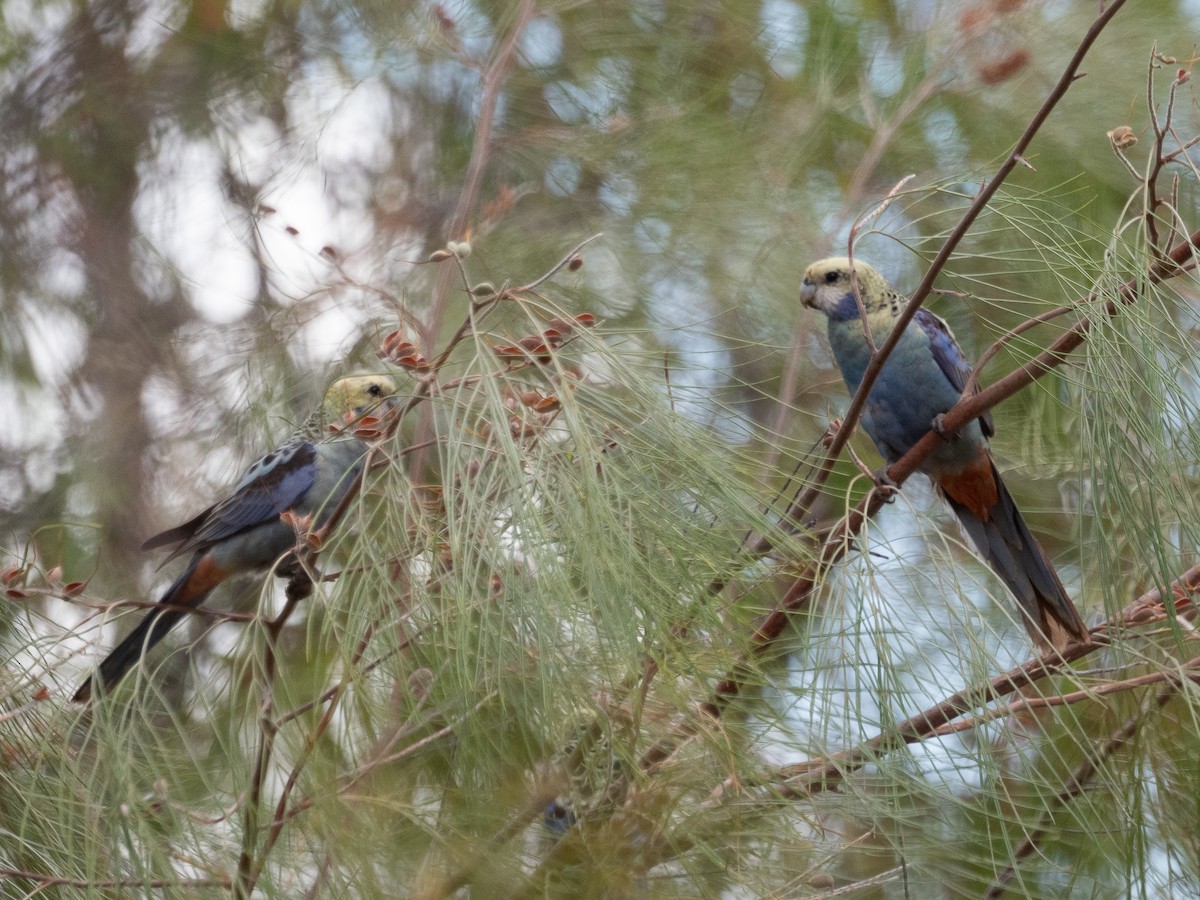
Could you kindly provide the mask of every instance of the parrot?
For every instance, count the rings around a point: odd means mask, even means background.
[[[993,418],[987,412],[944,440],[920,468],[955,514],[971,543],[1015,598],[1030,638],[1042,652],[1061,651],[1075,642],[1089,643],[1088,631],[1040,544],[1033,537],[999,474],[989,449],[988,438],[994,436]],[[897,461],[931,429],[941,434],[941,416],[959,401],[972,369],[945,321],[924,308],[919,308],[883,366],[866,399],[861,424],[888,465]],[[834,257],[815,262],[805,270],[800,291],[801,303],[825,314],[831,351],[851,395],[856,394],[872,353],[862,326],[864,313],[876,348],[886,341],[907,299],[892,289],[880,273],[862,260]],[[856,279],[861,312],[851,280],[852,267]]]
[[[395,405],[396,383],[384,376],[360,375],[339,379],[328,390],[320,409],[285,442],[253,463],[227,497],[184,523],[147,539],[142,549],[174,548],[163,564],[190,553],[190,562],[158,601],[171,609],[154,609],[108,655],[74,695],[73,702],[85,703],[99,690],[110,690],[186,613],[185,607],[197,608],[220,583],[235,575],[271,568],[297,546],[296,518],[313,517],[312,529],[321,528],[361,474],[367,447],[350,426],[367,414],[379,415]],[[342,426],[334,435],[322,434],[324,425]]]

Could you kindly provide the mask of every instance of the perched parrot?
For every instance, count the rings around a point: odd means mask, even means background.
[[[974,546],[1015,597],[1030,637],[1043,651],[1089,640],[1087,630],[1040,545],[1035,541],[994,465],[986,439],[994,434],[991,414],[985,414],[946,439],[921,467],[951,507]],[[894,463],[931,429],[940,431],[939,418],[959,400],[972,369],[944,321],[922,307],[917,311],[868,394],[861,423],[888,464]],[[830,347],[851,395],[857,391],[871,356],[851,281],[851,261],[840,256],[815,262],[805,272],[800,292],[802,303],[827,315]],[[856,259],[853,263],[861,303],[876,348],[884,343],[906,302],[874,268]]]
[[[215,587],[233,575],[270,568],[297,545],[297,531],[294,522],[281,518],[286,512],[298,517],[313,517],[313,528],[319,528],[333,512],[360,474],[367,447],[349,428],[330,436],[322,432],[324,424],[347,425],[380,407],[393,405],[396,385],[383,376],[353,376],[336,381],[329,389],[320,410],[287,441],[252,464],[229,496],[188,521],[148,539],[142,549],[175,548],[165,562],[190,553],[190,563],[158,601],[176,607],[198,607]],[[101,662],[96,673],[82,684],[72,699],[77,703],[89,700],[96,689],[109,689],[187,613],[181,609],[152,610],[126,638]]]

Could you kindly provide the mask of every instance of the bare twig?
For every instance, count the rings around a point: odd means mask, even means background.
[[[981,715],[961,719],[944,725],[932,731],[928,737],[941,737],[976,729],[989,722],[1038,710],[1063,707],[1083,702],[1093,702],[1100,698],[1167,682],[1178,684],[1184,680],[1200,684],[1200,656],[1180,665],[1178,671],[1159,671],[1092,686],[1085,689],[1057,695],[1029,697],[994,708]]]
[[[996,354],[1006,345],[1016,337],[1032,329],[1038,325],[1071,313],[1074,308],[1067,306],[1060,306],[1026,320],[1003,335],[992,343],[978,358],[970,373],[962,392],[962,396],[970,396],[976,389],[981,372]]]
[[[1093,779],[1102,764],[1127,744],[1153,712],[1161,708],[1178,693],[1180,684],[1178,680],[1165,686],[1152,698],[1147,698],[1141,710],[1132,716],[1107,739],[1097,747],[1093,757],[1084,760],[1070,776],[1062,790],[1056,795],[1043,813],[1041,822],[1014,851],[1010,864],[998,874],[992,886],[984,896],[988,898],[997,898],[1003,895],[1016,875],[1018,864],[1036,851],[1045,837],[1055,812],[1068,804],[1082,793]]]
[[[334,694],[320,718],[307,737],[302,750],[293,765],[276,804],[270,827],[260,852],[261,859],[265,860],[270,854],[282,833],[283,827],[287,820],[285,816],[291,796],[310,757],[318,745],[321,738],[332,723],[334,715],[343,692],[340,690]],[[368,628],[368,632],[359,643],[353,655],[353,664],[357,664],[365,653],[371,630]],[[273,723],[277,731],[284,720],[280,719]]]
[[[909,743],[964,730],[1001,717],[1039,708],[1061,706],[1171,680],[1177,685],[1185,678],[1192,680],[1200,679],[1200,657],[1189,660],[1171,671],[1151,673],[1062,695],[1046,696],[1029,696],[960,722],[953,721],[970,708],[978,708],[1024,689],[1057,670],[1061,665],[1082,659],[1109,643],[1108,632],[1115,628],[1126,628],[1131,621],[1124,615],[1093,629],[1094,640],[1090,646],[1077,645],[1066,652],[1061,662],[1052,654],[1028,661],[993,678],[986,684],[959,692],[897,725],[888,733],[879,735],[856,748],[822,759],[814,759],[786,766],[755,783],[776,785],[800,778],[787,786],[787,796],[798,797],[831,787],[830,779],[843,777],[887,750],[890,741]],[[1200,565],[1196,565],[1173,583],[1172,591],[1177,601],[1200,589]],[[728,779],[714,790],[711,799],[719,799],[724,793],[748,787],[747,780]],[[1141,610],[1153,606],[1160,595],[1156,589],[1146,593],[1127,609]]]
[[[239,900],[250,900],[267,857],[265,852],[254,853],[258,835],[259,814],[264,801],[263,792],[278,730],[272,714],[277,666],[276,643],[279,633],[298,605],[312,590],[313,582],[302,561],[297,558],[297,571],[289,585],[284,608],[276,618],[265,623],[266,639],[264,643],[263,678],[263,692],[259,710],[260,736],[249,794],[243,809],[242,824],[242,843],[232,895]]]
[[[831,531],[823,542],[819,559],[801,572],[775,608],[758,626],[751,640],[750,658],[739,664],[716,686],[710,699],[701,705],[701,711],[718,718],[730,700],[739,694],[752,660],[768,653],[785,630],[793,613],[806,606],[827,569],[842,558],[863,526],[887,501],[881,492],[872,491]],[[962,399],[943,416],[943,428],[951,433],[1063,363],[1067,354],[1082,344],[1091,325],[1089,318],[1083,318],[1041,354],[979,393]],[[887,475],[895,485],[902,485],[940,445],[944,438],[931,430],[899,460],[887,468]],[[1184,270],[1200,244],[1200,230],[1187,241],[1173,248],[1164,260],[1152,264],[1145,279],[1156,284]],[[645,753],[642,764],[645,768],[656,765],[671,754],[675,737]],[[1140,278],[1125,282],[1117,292],[1123,304],[1136,300]],[[849,430],[844,423],[832,440],[844,444]],[[1117,315],[1120,307],[1110,299],[1104,306],[1108,315]],[[695,725],[687,725],[686,734],[694,733]],[[764,536],[758,543],[770,546]]]
[[[318,697],[291,709],[280,717],[277,723],[280,727],[296,719],[320,705],[336,700],[347,686],[347,681],[343,680],[325,691]],[[429,626],[418,630],[392,650],[364,665],[358,671],[359,676],[368,674],[398,654],[409,648],[417,637],[424,636]],[[401,623],[412,616],[407,612],[401,619]],[[365,639],[360,646],[365,648]],[[355,657],[361,660],[361,655]]]
[[[385,757],[376,760],[374,764],[368,764],[351,773],[338,782],[337,793],[344,795],[352,790],[379,765],[395,762],[406,758],[428,748],[434,744],[452,737],[457,729],[462,723],[460,719],[443,726],[398,750],[394,750]],[[273,828],[280,828],[310,809],[317,803],[317,797],[307,796],[292,804],[282,818],[271,823]],[[495,700],[496,692],[491,692],[478,701],[468,710],[461,715],[463,720],[472,713],[477,713],[489,703]]]
[[[527,284],[511,289],[510,293],[515,294],[529,293],[534,291],[568,265],[578,257],[583,248],[602,237],[604,233],[597,233],[580,242],[557,263],[544,273]]]
[[[1053,672],[1046,658],[1031,660],[990,680],[987,684],[961,692],[912,717],[861,746],[827,757],[789,765],[754,778],[730,777],[716,787],[700,807],[702,811],[730,802],[756,801],[773,804],[781,798],[808,799],[815,793],[835,788],[847,776],[895,746],[968,730],[999,718],[1039,709],[1098,699],[1104,696],[1166,682],[1173,691],[1185,680],[1200,683],[1200,656],[1172,669],[1093,686],[1066,694],[1046,696],[1023,696],[1021,700],[989,709],[974,717],[955,720],[955,710],[980,707],[1017,691],[1025,693],[1030,685]],[[661,864],[691,849],[694,843],[684,827],[684,834],[673,833],[669,842],[659,839],[650,855],[650,866]],[[1072,662],[1107,644],[1106,635],[1110,629],[1126,627],[1130,622],[1123,616],[1094,629],[1099,640],[1090,647],[1077,646],[1070,656]],[[1178,602],[1200,589],[1200,565],[1196,565],[1172,584],[1172,593]],[[1126,609],[1146,610],[1161,602],[1160,592],[1152,589]]]
[[[471,156],[467,168],[455,213],[449,228],[449,239],[461,240],[465,239],[470,218],[477,204],[484,174],[491,155],[495,112],[504,83],[515,56],[518,45],[536,9],[535,0],[521,0],[508,33],[496,49],[482,74],[479,107]],[[450,294],[453,272],[443,268],[439,273],[432,306],[426,326],[425,342],[432,345],[438,335]]]
[[[848,426],[837,434],[822,464],[818,469],[811,484],[797,499],[788,512],[788,517],[802,519],[821,491],[863,411],[867,397],[884,364],[930,291],[934,282],[971,227],[1027,151],[1037,133],[1079,75],[1079,68],[1088,51],[1111,20],[1124,4],[1125,0],[1115,0],[1102,10],[1087,31],[1051,92],[1034,115],[1007,158],[995,174],[982,188],[938,251],[925,275],[912,293],[909,302],[898,317],[887,339],[868,365],[844,418]],[[969,419],[952,426],[945,421],[942,426],[950,433]]]
[[[461,240],[466,237],[471,215],[477,204],[482,181],[491,153],[495,112],[505,79],[514,59],[521,38],[536,9],[535,0],[520,0],[509,33],[498,47],[483,73],[478,115],[472,152],[456,210],[449,229],[450,239]],[[448,307],[455,271],[444,266],[439,272],[434,288],[432,304],[424,329],[424,343],[430,347],[437,339]],[[432,412],[426,408],[419,417],[415,433],[416,441],[429,440],[432,424]],[[415,453],[410,459],[410,472],[419,473],[425,468],[425,453]]]
[[[905,176],[891,188],[883,200],[872,209],[857,218],[850,230],[850,243],[852,247],[863,228],[883,214],[895,201],[905,187],[915,179],[915,174],[910,174]],[[852,278],[856,274],[852,272]]]
[[[185,890],[204,887],[216,887],[228,890],[232,884],[229,878],[205,878],[197,879],[175,878],[134,878],[99,880],[70,878],[11,868],[0,868],[0,879],[26,879],[45,887],[67,887],[90,891],[123,889],[128,888],[162,890]]]
[[[845,208],[854,210],[859,207],[884,155],[902,126],[932,97],[938,93],[947,67],[959,58],[962,41],[957,41],[945,51],[940,61],[910,96],[905,98],[889,119],[874,128],[871,143],[856,167],[845,194]],[[795,330],[788,355],[783,366],[776,412],[769,429],[772,435],[784,435],[793,406],[799,380],[797,376],[804,353],[804,343],[801,339],[808,327],[801,316]],[[778,459],[777,442],[773,440],[764,460],[764,467],[773,467]],[[910,180],[911,175],[896,185],[888,195],[889,201]],[[887,200],[876,209],[881,214],[887,205]]]

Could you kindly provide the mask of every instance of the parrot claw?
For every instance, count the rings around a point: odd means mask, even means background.
[[[274,570],[277,577],[282,578],[292,578],[305,570],[303,565],[295,553],[291,553],[280,561]]]
[[[947,443],[954,441],[959,437],[958,432],[949,433],[945,427],[944,421],[945,415],[940,413],[933,418],[930,428]]]
[[[886,467],[877,470],[874,474],[875,490],[881,493],[886,503],[890,503],[894,502],[895,494],[899,493],[900,487],[887,473]]]
[[[837,434],[841,429],[843,422],[840,418],[835,418],[830,422],[826,432],[822,437],[822,444],[827,450],[831,447]]]

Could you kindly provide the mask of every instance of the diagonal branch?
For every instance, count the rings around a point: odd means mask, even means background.
[[[455,213],[449,228],[449,239],[465,241],[471,216],[478,202],[484,173],[491,155],[495,114],[501,91],[521,38],[536,9],[534,0],[521,0],[508,34],[496,50],[481,77],[481,91],[473,147]],[[435,343],[448,302],[454,274],[453,269],[443,268],[439,273],[435,288],[432,308],[426,325],[425,344]]]
[[[537,8],[534,0],[521,0],[508,34],[496,50],[481,77],[481,93],[473,147],[456,210],[449,229],[451,240],[465,240],[468,236],[468,227],[472,213],[478,203],[484,173],[490,158],[493,139],[495,113],[505,79],[515,57],[518,45]],[[450,267],[441,267],[435,283],[431,308],[423,329],[423,343],[429,347],[436,343],[449,303],[455,270]],[[419,416],[414,437],[417,442],[424,442],[432,436],[432,412],[426,407]],[[410,458],[409,471],[415,474],[421,472],[425,466],[426,454],[420,451]]]
[[[752,640],[751,654],[756,658],[766,654],[787,627],[791,614],[805,606],[828,568],[843,558],[864,525],[887,501],[883,492],[872,491],[832,530],[823,542],[820,557],[797,577],[776,608],[760,624]],[[963,398],[943,416],[944,429],[953,432],[1064,363],[1068,354],[1082,345],[1092,325],[1091,319],[1084,317],[1039,355],[977,394]],[[1200,229],[1186,241],[1172,248],[1166,259],[1151,266],[1145,278],[1150,284],[1157,284],[1186,270],[1200,244]],[[903,484],[941,444],[944,438],[931,430],[899,460],[887,469],[887,476],[898,485]],[[742,665],[717,685],[712,696],[701,708],[710,715],[718,717],[729,700],[740,693],[746,667]],[[1137,299],[1141,279],[1134,278],[1122,284],[1117,293],[1122,304],[1133,303]],[[1119,315],[1120,305],[1109,299],[1104,308],[1109,317]],[[1080,303],[1098,298],[1094,294]],[[844,424],[838,435],[847,432]]]
[[[1129,742],[1151,715],[1178,694],[1182,681],[1178,676],[1163,687],[1152,698],[1148,697],[1141,708],[1096,748],[1093,756],[1084,760],[1067,780],[1066,784],[1053,799],[1053,806],[1048,805],[1039,823],[1013,852],[1012,860],[996,877],[984,898],[999,898],[1007,891],[1007,887],[1016,876],[1019,863],[1037,851],[1049,829],[1055,810],[1068,804],[1081,794],[1095,777],[1101,765]]]
[[[976,220],[1011,173],[1024,158],[1026,152],[1037,133],[1077,78],[1082,77],[1079,68],[1084,58],[1103,30],[1124,4],[1124,0],[1114,0],[1092,23],[1053,89],[1031,120],[1004,162],[993,176],[983,187],[941,247],[895,323],[888,338],[873,356],[865,371],[858,389],[845,416],[845,426],[836,434],[825,458],[807,487],[793,503],[787,514],[789,518],[802,519],[817,498],[862,414],[868,395],[884,364],[930,291],[935,280]],[[945,428],[951,432],[969,420],[965,419],[954,426],[946,419]]]

